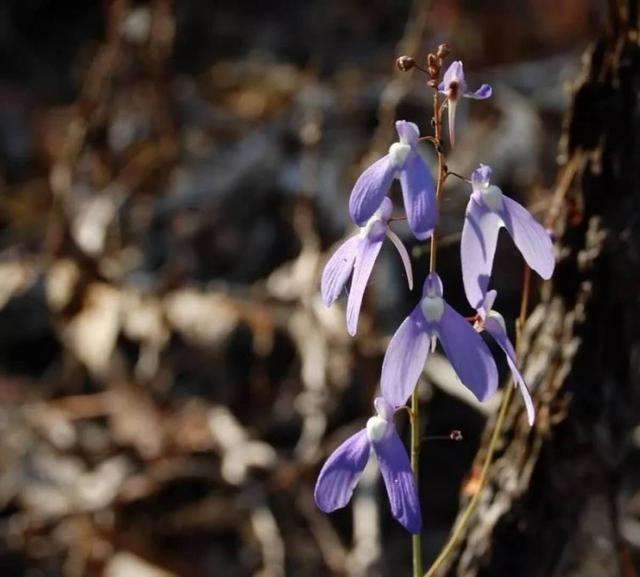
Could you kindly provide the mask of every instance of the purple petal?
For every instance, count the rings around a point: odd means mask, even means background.
[[[395,126],[401,142],[412,145],[416,144],[420,135],[419,127],[414,123],[402,120],[396,122]]]
[[[321,470],[316,485],[314,495],[317,506],[323,511],[328,513],[345,506],[350,500],[356,485],[367,463],[370,452],[370,444],[365,428],[349,438],[336,449],[327,460]]]
[[[412,312],[399,327],[389,343],[383,362],[381,377],[381,391],[383,396],[392,406],[397,407],[404,405],[414,389],[426,362],[429,350],[429,337],[425,330],[425,320],[419,305]]]
[[[466,211],[461,240],[461,261],[464,287],[469,304],[475,309],[481,308],[490,279],[499,231],[502,224],[500,217],[479,203],[472,197],[469,202]]]
[[[442,281],[439,275],[435,271],[429,273],[425,279],[423,286],[423,296],[436,297],[443,297],[444,289]]]
[[[444,91],[448,90],[449,87],[452,82],[456,82],[463,87],[465,81],[462,61],[453,61],[446,71],[443,77],[443,81],[439,87],[439,90]]]
[[[479,189],[487,188],[490,182],[492,174],[492,170],[490,166],[484,164],[480,164],[477,169],[474,170],[471,176],[472,185],[474,190]]]
[[[393,213],[393,204],[391,200],[386,196],[382,201],[378,210],[379,215],[381,220],[385,223],[390,219]]]
[[[448,358],[461,381],[481,402],[488,399],[496,392],[498,381],[498,375],[495,363],[488,348],[480,336],[464,318],[446,303],[444,313],[437,327],[438,337]]]
[[[346,313],[347,319],[347,328],[350,335],[355,336],[364,293],[367,284],[384,239],[384,235],[381,237],[376,237],[373,239],[366,235],[361,241],[356,252],[354,271],[349,294]]]
[[[539,224],[525,208],[513,199],[503,195],[502,199],[503,205],[500,215],[514,242],[522,254],[528,265],[544,279],[548,279],[552,276],[555,265],[555,261],[553,245],[549,234],[543,226]]]
[[[487,291],[486,293],[481,306],[477,310],[478,313],[483,320],[487,318],[491,311],[497,295],[497,291],[495,289]]]
[[[489,317],[485,320],[484,328],[492,337],[505,353],[508,365],[521,393],[526,408],[529,425],[533,425],[535,418],[535,412],[532,399],[522,375],[517,367],[515,351],[507,335],[499,321],[493,318]]]
[[[360,236],[357,234],[348,239],[339,247],[326,264],[322,274],[321,283],[321,291],[323,300],[326,306],[330,306],[340,295],[353,270],[358,245],[361,240]]]
[[[436,225],[438,216],[437,212],[435,190],[435,183],[431,174],[424,161],[417,152],[411,151],[400,174],[400,182],[403,194],[404,203],[409,225],[415,237],[420,240],[424,240],[431,235]]]
[[[484,84],[473,93],[469,92],[466,92],[462,95],[467,98],[480,100],[490,98],[492,94],[492,88],[489,84]]]
[[[388,154],[367,168],[360,176],[356,182],[350,196],[349,207],[350,215],[353,221],[359,226],[363,226],[372,215],[378,210],[390,187],[395,176],[397,168],[390,161]]]
[[[393,427],[387,436],[379,441],[373,442],[372,446],[377,458],[387,491],[393,517],[398,521],[411,533],[418,534],[422,527],[420,505],[416,486],[409,459],[404,445]]]
[[[396,248],[404,266],[409,288],[409,290],[413,290],[413,279],[411,261],[407,250],[398,235],[390,229],[387,229],[387,235]]]

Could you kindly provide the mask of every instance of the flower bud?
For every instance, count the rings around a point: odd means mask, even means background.
[[[396,61],[396,66],[400,71],[405,72],[411,70],[415,65],[415,61],[412,57],[405,55],[398,57]]]
[[[450,47],[448,43],[443,43],[438,46],[437,55],[438,59],[443,59],[447,57],[451,52],[451,51]]]
[[[429,53],[427,57],[427,66],[430,67],[438,67],[437,57],[434,53]]]

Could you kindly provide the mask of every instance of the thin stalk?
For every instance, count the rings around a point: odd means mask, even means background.
[[[490,467],[499,441],[509,405],[515,389],[515,384],[504,391],[498,415],[483,464],[478,482],[477,490],[467,505],[457,524],[451,534],[448,541],[427,572],[423,577],[434,577],[441,566],[453,551],[460,541],[478,505],[482,491],[485,485]],[[516,341],[515,346],[517,352],[521,344],[521,334],[527,315],[531,286],[531,270],[525,263],[523,285],[519,317],[516,322]]]
[[[419,401],[417,391],[412,394],[411,411],[411,466],[413,471],[416,487],[419,487],[419,463],[421,436],[420,429],[420,422]],[[412,535],[413,577],[422,577],[422,556],[421,533]]]
[[[416,387],[411,398],[411,464],[417,488],[419,486],[419,469],[421,438],[420,412],[418,387]],[[436,204],[439,205],[442,187],[446,176],[445,161],[441,143],[441,104],[436,90],[434,94],[434,136],[432,140],[435,144],[438,161],[438,176],[436,190]],[[412,535],[413,577],[422,577],[423,573],[422,553],[421,534]],[[437,231],[434,230],[431,237],[429,272],[435,272],[436,268],[437,244]]]
[[[436,149],[438,164],[438,177],[436,187],[436,202],[438,211],[443,185],[447,175],[444,152],[442,151],[441,138],[442,121],[441,117],[442,111],[442,105],[437,90],[434,94],[434,138],[437,143]],[[436,271],[437,257],[437,250],[438,236],[436,227],[433,232],[431,238],[430,258],[429,269],[430,273]]]

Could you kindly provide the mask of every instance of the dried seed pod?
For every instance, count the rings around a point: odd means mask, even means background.
[[[396,66],[400,71],[405,72],[411,70],[415,65],[415,61],[412,57],[405,55],[398,57],[396,61]]]

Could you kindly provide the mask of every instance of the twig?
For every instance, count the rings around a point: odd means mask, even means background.
[[[445,179],[450,175],[454,176],[463,181],[469,184],[472,182],[470,180],[455,172],[447,169],[446,176],[445,174]]]

